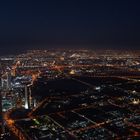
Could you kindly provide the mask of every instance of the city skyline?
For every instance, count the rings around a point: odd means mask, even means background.
[[[121,139],[140,139],[140,61],[140,51],[128,51],[100,50],[96,51],[85,49],[86,50],[80,49],[75,50],[73,49],[52,49],[48,50],[29,50],[23,54],[2,56],[0,58],[1,83],[0,86],[1,90],[0,95],[1,99],[0,103],[1,107],[0,139],[3,140],[17,140],[15,139],[24,140],[47,140],[58,139],[67,140],[71,139],[76,140],[92,140],[90,139],[98,140],[115,139],[113,140]]]
[[[140,17],[140,1],[130,0],[102,0],[98,1],[92,0],[54,0],[14,1],[8,0],[0,2],[0,140],[93,140],[126,140],[124,139],[133,140],[140,139]]]

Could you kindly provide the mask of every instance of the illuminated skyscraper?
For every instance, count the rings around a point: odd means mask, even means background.
[[[11,74],[8,72],[7,72],[3,75],[2,76],[1,81],[1,85],[2,89],[9,90],[11,90]]]
[[[29,109],[29,101],[28,92],[28,88],[26,84],[25,87],[25,109]]]
[[[11,74],[9,73],[7,73],[7,89],[10,90],[11,88]]]
[[[31,91],[30,85],[25,85],[25,109],[27,109],[31,108],[32,104]]]

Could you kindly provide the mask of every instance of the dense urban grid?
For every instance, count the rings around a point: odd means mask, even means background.
[[[103,140],[114,139],[118,140],[129,139],[140,139],[140,59],[140,51],[101,50],[87,50],[83,49],[79,50],[69,49],[65,50],[61,49],[51,49],[49,50],[30,50],[23,54],[15,55],[1,56],[0,59],[1,85],[0,103],[1,107],[1,139],[10,140],[8,139],[18,140],[53,140],[51,139],[60,140],[78,139],[87,140]]]

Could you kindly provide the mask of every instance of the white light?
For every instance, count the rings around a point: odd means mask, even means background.
[[[28,109],[28,103],[25,103],[25,109]]]
[[[139,100],[134,100],[133,103],[134,105],[138,105],[139,104]]]
[[[101,87],[95,87],[96,90],[101,90]]]

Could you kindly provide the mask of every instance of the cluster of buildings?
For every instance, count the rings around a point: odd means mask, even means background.
[[[140,137],[139,115],[140,93],[139,87],[140,69],[140,52],[127,51],[122,53],[121,51],[113,51],[73,50],[63,50],[59,49],[55,50],[31,50],[23,54],[12,56],[4,56],[0,58],[1,86],[1,113],[5,112],[6,115],[9,110],[15,110],[21,108],[30,111],[28,115],[20,120],[16,118],[11,118],[15,121],[11,124],[17,127],[14,127],[16,132],[21,132],[22,138],[25,136],[28,139],[37,139],[41,140],[46,139],[67,139],[71,138],[76,139],[100,139],[109,138],[107,139],[130,138]],[[8,120],[7,125],[8,127]]]
[[[71,138],[76,139],[93,139],[91,138],[98,139],[125,139],[129,138],[131,139],[140,137],[140,133],[139,120],[140,119],[139,112],[140,108],[139,107],[139,103],[134,103],[140,99],[139,92],[126,90],[120,87],[126,84],[135,82],[123,79],[113,78],[108,79],[104,78],[96,78],[98,79],[92,78],[88,79],[88,83],[84,76],[84,78],[80,79],[81,89],[75,88],[75,84],[79,83],[76,78],[76,82],[71,82],[71,79],[68,80],[67,88],[65,90],[64,88],[60,90],[61,87],[56,85],[54,93],[50,92],[50,94],[46,94],[46,98],[44,102],[36,109],[32,112],[30,112],[30,116],[27,120],[25,119],[14,122],[23,129],[24,133],[28,134],[32,140],[36,138],[40,140],[47,138],[48,140],[53,138],[58,139],[67,139]],[[70,87],[69,82],[72,84],[73,90],[68,88]],[[88,86],[89,84],[93,85],[93,88]],[[58,83],[63,82],[63,80],[59,80]],[[59,135],[55,133],[59,131]],[[139,84],[139,81],[134,81]]]

